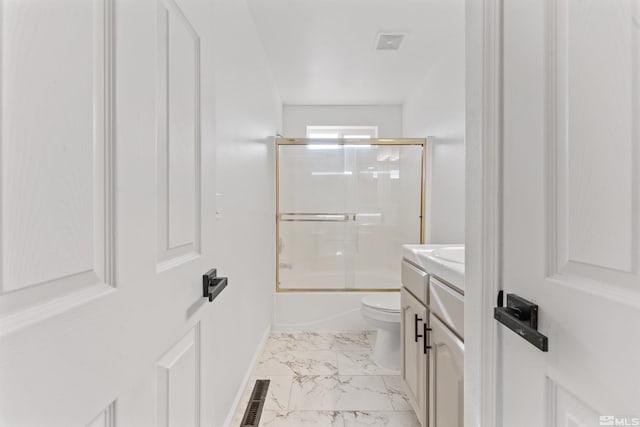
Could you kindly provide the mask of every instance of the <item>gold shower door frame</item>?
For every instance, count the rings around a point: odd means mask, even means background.
[[[420,210],[419,223],[419,240],[420,244],[424,244],[424,219],[425,177],[427,140],[419,138],[382,138],[360,139],[320,139],[298,138],[276,138],[275,155],[276,202],[275,205],[276,209],[275,216],[276,225],[275,248],[276,259],[275,272],[276,292],[282,293],[291,292],[399,292],[400,288],[323,288],[319,289],[309,288],[280,288],[279,279],[279,261],[280,215],[281,217],[279,198],[280,185],[279,180],[279,150],[280,146],[295,145],[327,144],[348,145],[376,145],[383,146],[387,145],[394,146],[413,145],[422,147],[421,156]],[[313,215],[326,215],[323,213],[313,213]]]

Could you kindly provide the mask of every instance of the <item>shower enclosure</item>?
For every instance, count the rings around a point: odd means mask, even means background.
[[[335,140],[289,139],[281,138],[276,140],[276,216],[277,220],[276,235],[276,288],[278,292],[299,291],[396,291],[400,288],[401,244],[422,243],[425,154],[426,139],[345,139]]]

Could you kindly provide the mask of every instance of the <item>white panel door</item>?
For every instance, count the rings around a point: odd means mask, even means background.
[[[640,0],[508,0],[504,2],[503,29],[503,127],[503,260],[502,283],[506,293],[514,293],[539,305],[539,331],[548,336],[548,352],[542,352],[506,327],[499,326],[499,352],[502,363],[500,415],[504,427],[636,425],[640,417],[640,381],[638,328],[640,317]]]
[[[209,415],[203,404],[209,392],[207,366],[202,361],[211,345],[206,316],[214,306],[202,298],[202,274],[213,265],[214,171],[212,58],[211,3],[197,0],[0,0],[0,426],[206,426]]]

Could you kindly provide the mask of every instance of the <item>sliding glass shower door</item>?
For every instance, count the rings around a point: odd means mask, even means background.
[[[424,140],[324,140],[320,141],[279,139],[277,146],[278,208],[277,245],[277,290],[282,291],[325,291],[330,290],[351,291],[396,290],[400,287],[400,264],[402,243],[420,243],[422,227],[423,160]]]

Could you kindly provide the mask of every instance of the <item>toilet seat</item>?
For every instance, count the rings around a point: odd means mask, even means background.
[[[363,305],[375,310],[380,311],[391,313],[399,313],[401,304],[400,301],[400,295],[395,293],[391,294],[382,294],[365,296],[361,301]]]

